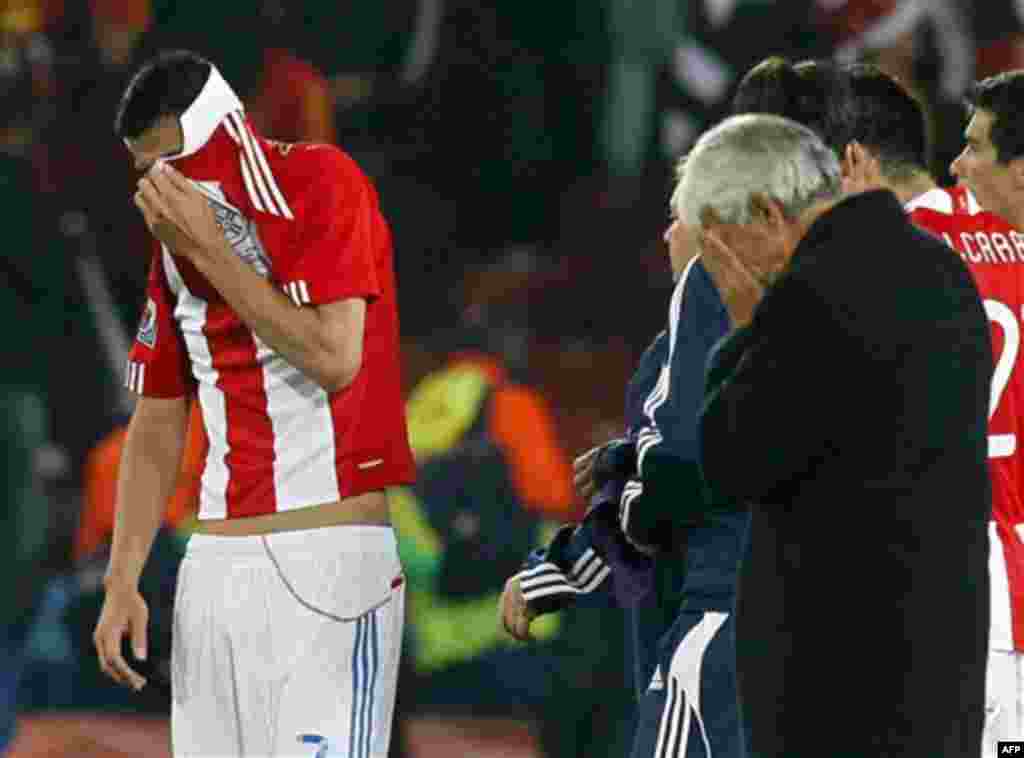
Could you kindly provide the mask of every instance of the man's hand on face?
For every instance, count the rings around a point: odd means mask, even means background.
[[[702,215],[702,229],[699,236],[703,262],[714,282],[736,328],[747,325],[764,294],[765,287],[764,282],[775,268],[773,262],[777,257],[772,251],[777,242],[760,224],[725,224],[712,209],[706,209]]]
[[[141,211],[152,234],[174,254],[191,259],[209,253],[225,240],[213,211],[204,195],[169,164],[158,161],[139,182],[134,201]]]

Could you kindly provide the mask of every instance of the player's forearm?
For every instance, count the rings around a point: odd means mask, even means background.
[[[144,397],[139,403],[156,402],[163,404],[162,412],[157,418],[138,410],[129,427],[120,461],[116,499],[116,514],[110,563],[107,572],[106,583],[137,585],[177,480],[185,442],[188,407],[185,397],[180,399],[180,414],[173,401],[148,401]]]
[[[329,391],[340,389],[349,383],[353,377],[346,372],[344,363],[335,354],[324,332],[323,325],[315,309],[298,307],[283,293],[279,291],[236,256],[225,241],[221,247],[194,258],[193,262],[244,322],[273,350],[298,369]]]

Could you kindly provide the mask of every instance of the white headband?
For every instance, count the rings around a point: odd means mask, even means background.
[[[160,159],[163,160],[175,160],[195,154],[205,146],[221,122],[232,112],[244,110],[244,106],[230,86],[222,77],[216,67],[211,64],[209,76],[198,96],[179,118],[183,136],[183,149],[177,154]],[[130,142],[127,138],[123,140],[130,149]]]
[[[199,153],[210,140],[220,123],[231,113],[246,110],[242,102],[214,65],[210,63],[210,75],[200,92],[178,120],[181,125],[181,152],[160,160],[173,161]],[[131,141],[125,138],[124,143],[131,149]]]
[[[244,106],[230,86],[223,78],[217,68],[211,64],[209,77],[199,94],[193,102],[179,118],[183,136],[183,148],[181,152],[167,159],[174,160],[193,155],[204,147],[222,121],[232,112],[244,110]]]

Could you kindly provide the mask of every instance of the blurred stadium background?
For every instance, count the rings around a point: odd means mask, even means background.
[[[3,654],[10,676],[0,699],[17,701],[19,727],[10,756],[169,756],[165,677],[174,573],[190,520],[204,439],[195,427],[179,487],[144,581],[153,611],[153,684],[139,697],[103,681],[89,642],[99,605],[120,440],[133,404],[119,377],[140,309],[147,265],[144,225],[130,202],[136,177],[110,128],[116,100],[134,66],[160,48],[187,47],[209,56],[237,88],[262,132],[281,139],[337,142],[373,176],[395,234],[405,369],[413,442],[424,468],[424,486],[394,495],[395,511],[412,588],[407,658],[400,698],[395,756],[622,756],[630,729],[630,686],[621,619],[611,610],[583,608],[546,624],[533,651],[497,634],[495,602],[502,582],[550,524],[580,513],[567,482],[569,459],[620,430],[623,388],[636,358],[662,325],[671,281],[662,239],[673,161],[699,132],[722,115],[734,84],[747,68],[768,55],[875,60],[921,95],[932,117],[935,173],[945,179],[965,121],[959,99],[972,80],[1024,64],[1024,1],[1005,0],[492,0],[0,0],[0,202],[4,219],[0,311],[7,342],[0,379],[4,439]],[[445,371],[467,362],[486,375],[494,412],[478,401],[453,420],[437,409],[465,399]],[[501,456],[454,433],[484,420],[480,440],[495,442]]]

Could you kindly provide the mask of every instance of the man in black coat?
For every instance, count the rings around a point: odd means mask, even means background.
[[[737,665],[741,703],[751,732],[751,755],[761,758],[814,756],[960,758],[980,755],[989,613],[987,528],[990,511],[986,440],[992,357],[987,318],[966,266],[943,243],[912,226],[894,195],[879,190],[842,199],[836,158],[805,127],[773,116],[742,116],[728,120],[702,138],[689,157],[684,204],[688,216],[703,222],[703,259],[739,328],[720,344],[709,365],[707,394],[701,417],[702,466],[707,482],[719,494],[751,505],[750,554],[742,566],[737,613]]]

